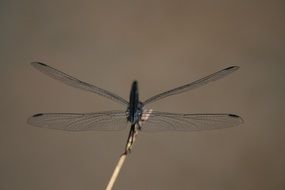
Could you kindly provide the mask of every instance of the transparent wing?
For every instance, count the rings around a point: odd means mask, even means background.
[[[86,131],[91,130],[104,131],[108,131],[112,130],[113,131],[120,130],[124,129],[127,125],[127,116],[125,111],[109,111],[105,112],[89,113],[82,114],[84,113],[44,113],[36,114],[32,116],[28,119],[28,123],[32,125],[37,127],[54,129],[70,131]]]
[[[243,123],[243,119],[237,115],[231,114],[179,114],[173,113],[157,112],[153,112],[149,115],[147,120],[143,121],[142,126],[142,132],[148,132],[171,131],[169,130],[178,131],[194,131],[207,130],[225,128],[237,126]]]
[[[62,72],[51,67],[43,63],[38,62],[34,62],[30,64],[32,65],[32,66],[41,72],[51,77],[73,87],[88,91],[95,93],[112,100],[120,103],[124,105],[128,105],[128,102],[124,99],[119,96],[112,93],[108,91],[98,87],[79,80]]]
[[[210,82],[215,81],[226,76],[240,68],[236,66],[232,66],[227,68],[210,75],[201,79],[195,81],[191,83],[178,87],[173,89],[156,95],[144,101],[144,105],[154,102],[167,97],[173,95],[185,92],[199,87],[205,85]]]

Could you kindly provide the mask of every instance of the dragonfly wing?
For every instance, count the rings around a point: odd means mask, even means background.
[[[212,74],[208,76],[190,83],[173,89],[156,95],[148,99],[144,102],[144,105],[154,102],[167,97],[173,95],[185,92],[199,87],[207,84],[210,82],[215,81],[222,78],[239,69],[240,68],[236,66],[232,66],[227,68]]]
[[[224,128],[232,127],[237,126],[243,123],[243,119],[237,115],[231,114],[181,114],[161,112],[152,112],[148,117],[148,119],[142,123],[142,132],[146,132],[173,131],[195,131],[208,130]]]
[[[112,93],[108,91],[98,87],[79,80],[62,72],[51,67],[43,63],[38,62],[34,62],[30,64],[32,65],[32,66],[41,72],[51,77],[73,87],[88,91],[95,93],[112,100],[120,103],[124,105],[128,105],[128,101],[127,101],[119,96]]]
[[[108,112],[86,113],[44,113],[36,114],[32,116],[28,119],[28,123],[32,125],[37,127],[54,129],[70,131],[86,131],[90,130],[103,131],[113,131],[120,130],[124,129],[127,125],[127,116],[125,111],[106,111]]]

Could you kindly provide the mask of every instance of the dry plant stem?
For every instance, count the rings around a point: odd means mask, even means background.
[[[124,162],[126,158],[127,154],[125,153],[123,153],[120,157],[120,158],[116,166],[112,176],[110,179],[110,180],[106,188],[106,190],[112,190],[114,184],[118,176]]]
[[[114,184],[119,174],[122,167],[127,156],[130,152],[135,141],[137,134],[138,134],[135,128],[133,132],[131,129],[130,134],[126,145],[125,152],[121,155],[119,160],[112,175],[106,188],[106,190],[112,190]]]

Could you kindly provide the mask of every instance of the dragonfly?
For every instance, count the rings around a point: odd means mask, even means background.
[[[28,119],[28,123],[37,127],[46,128],[69,131],[89,131],[93,130],[98,131],[117,131],[122,130],[129,126],[130,128],[128,139],[125,150],[128,152],[133,144],[135,136],[139,131],[146,132],[175,131],[198,131],[232,127],[240,125],[244,121],[241,117],[235,114],[227,113],[197,113],[193,114],[161,112],[150,109],[146,109],[145,106],[171,96],[195,89],[222,78],[230,74],[239,69],[239,66],[231,66],[195,81],[155,95],[143,101],[139,100],[138,81],[133,81],[130,92],[129,101],[109,91],[88,83],[82,81],[78,79],[45,64],[40,62],[32,62],[31,64],[34,68],[50,77],[70,86],[83,90],[95,93],[125,106],[125,110],[116,110],[99,112],[85,113],[38,113],[33,115]]]

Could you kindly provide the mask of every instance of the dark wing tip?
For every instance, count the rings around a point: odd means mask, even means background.
[[[233,114],[228,114],[229,117],[230,115],[230,117],[238,119],[240,122],[240,123],[244,123],[244,121],[240,116]]]
[[[35,114],[31,117],[38,117],[44,115],[41,113],[37,113],[39,114]]]
[[[236,70],[240,68],[239,66],[231,66],[225,69],[223,70]]]
[[[38,118],[39,117],[45,115],[41,113],[37,113],[39,114],[35,114],[28,118],[27,123],[34,126],[37,126],[36,121]]]
[[[239,118],[239,116],[234,114],[229,114],[229,116]]]
[[[34,66],[39,65],[44,66],[48,66],[46,64],[39,62],[31,62],[31,65]]]

